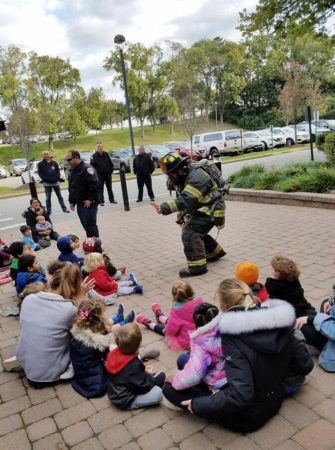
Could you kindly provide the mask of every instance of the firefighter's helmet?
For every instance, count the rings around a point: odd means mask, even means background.
[[[172,172],[177,168],[187,167],[187,163],[188,157],[181,157],[179,153],[175,152],[171,152],[163,156],[160,160],[160,165],[163,173],[168,174]]]

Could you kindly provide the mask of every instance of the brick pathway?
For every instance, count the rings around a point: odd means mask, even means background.
[[[80,396],[67,384],[38,391],[29,388],[22,374],[0,372],[0,450],[42,449],[46,450],[70,448],[78,450],[113,449],[177,449],[188,450],[224,448],[237,450],[242,449],[272,448],[283,450],[314,449],[312,450],[335,449],[335,375],[325,373],[317,365],[298,395],[286,400],[278,415],[259,431],[248,435],[239,435],[182,412],[175,412],[162,407],[132,412],[120,412],[109,404],[107,397],[88,401]],[[235,264],[244,259],[252,259],[260,265],[262,281],[270,272],[269,260],[274,253],[282,252],[296,260],[300,266],[302,283],[310,300],[317,306],[321,297],[328,294],[334,281],[335,232],[333,211],[283,206],[229,202],[226,227],[219,238],[228,253],[224,260],[210,266],[210,273],[191,281],[197,291],[210,301],[220,280],[233,274]],[[104,243],[115,262],[126,264],[127,268],[134,271],[144,286],[144,296],[132,296],[124,300],[127,310],[134,307],[137,312],[149,313],[151,304],[159,300],[167,311],[170,305],[170,282],[176,278],[177,271],[184,263],[179,230],[172,216],[163,218],[155,214],[148,205],[144,204],[128,213],[116,212],[104,216],[99,224]],[[172,373],[175,369],[176,353],[167,349],[159,336],[144,330],[142,345],[161,349],[160,360],[153,363],[155,368]],[[18,319],[0,316],[0,351],[2,359],[13,353],[19,332]],[[11,284],[0,287],[0,306],[15,304],[15,294]],[[60,233],[76,232],[83,237],[78,221],[74,219],[69,230],[69,222],[56,227]],[[41,262],[45,265],[50,258],[57,255],[55,244],[50,248],[39,253]],[[9,241],[19,234],[12,232],[1,237]],[[117,309],[113,306],[108,308],[108,316]]]

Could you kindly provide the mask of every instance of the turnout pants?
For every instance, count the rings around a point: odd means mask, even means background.
[[[182,231],[182,240],[184,248],[184,253],[186,257],[188,268],[191,272],[196,273],[206,268],[208,262],[216,259],[216,256],[224,250],[217,241],[207,233],[213,228],[214,224],[209,217],[201,216],[191,216],[183,226]]]
[[[104,186],[106,183],[106,186],[110,203],[114,203],[114,196],[112,188],[112,174],[100,174],[99,172],[98,176],[99,180],[99,199],[100,203],[104,203]]]
[[[144,185],[145,185],[147,189],[148,195],[152,201],[154,199],[154,195],[152,187],[152,182],[151,175],[145,175],[137,174],[138,195],[138,200],[142,201],[143,199],[143,195]]]

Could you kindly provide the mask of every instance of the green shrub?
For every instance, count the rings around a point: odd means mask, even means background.
[[[262,175],[262,173],[259,173],[256,172],[252,173],[247,176],[243,176],[237,177],[234,181],[234,187],[239,188],[249,189],[253,189],[255,185]]]
[[[257,189],[261,189],[266,190],[270,189],[270,190],[274,189],[274,187],[283,177],[283,176],[279,170],[271,170],[268,172],[264,172],[260,178],[256,181],[254,188]]]
[[[326,133],[321,133],[316,136],[316,147],[321,150],[324,151],[325,149],[325,143]]]
[[[299,191],[306,192],[315,192],[317,193],[326,192],[331,189],[335,189],[335,170],[323,167],[322,167],[317,170],[313,172],[295,176],[291,178],[287,178],[280,181],[275,185],[275,190],[286,192],[295,192]]]
[[[325,139],[325,150],[327,161],[333,166],[335,166],[335,132],[331,132],[333,133],[328,133]]]
[[[241,177],[247,177],[252,174],[257,173],[257,174],[265,172],[265,169],[263,165],[257,164],[259,165],[247,165],[243,166],[240,170],[234,173],[229,177],[228,182],[231,183],[235,183],[235,180]]]

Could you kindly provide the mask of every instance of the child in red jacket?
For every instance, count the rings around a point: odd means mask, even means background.
[[[105,266],[105,262],[102,254],[94,252],[85,256],[85,263],[84,270],[89,274],[88,276],[89,280],[94,279],[95,283],[94,290],[106,299],[110,297],[115,298],[118,296],[134,294],[142,294],[143,290],[141,285],[138,284],[134,274],[130,273],[128,281],[117,281],[112,277],[108,273]]]

